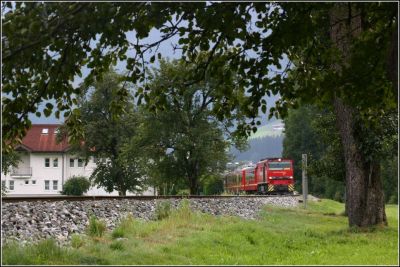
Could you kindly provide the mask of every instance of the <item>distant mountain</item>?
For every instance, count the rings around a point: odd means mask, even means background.
[[[283,120],[274,120],[268,122],[263,126],[258,127],[257,132],[253,134],[249,137],[249,140],[266,137],[266,136],[273,137],[281,136],[283,135],[284,125],[282,121]]]
[[[284,126],[281,120],[275,120],[267,123],[266,125],[259,127],[256,133],[250,136],[248,141],[249,145],[249,149],[245,151],[241,152],[233,147],[230,150],[230,154],[234,155],[234,161],[251,161],[254,163],[258,161],[263,158],[270,157],[281,157],[283,149],[283,140],[284,136],[283,132]]]

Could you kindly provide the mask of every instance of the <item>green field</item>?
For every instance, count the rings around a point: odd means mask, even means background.
[[[48,265],[73,264],[151,265],[307,265],[398,265],[398,205],[386,205],[386,211],[390,227],[380,227],[365,229],[348,229],[347,218],[341,215],[344,205],[330,200],[324,200],[320,202],[311,202],[307,210],[300,208],[287,209],[268,206],[262,211],[260,220],[254,221],[246,220],[235,217],[218,217],[206,214],[192,213],[186,206],[175,212],[167,218],[159,221],[145,222],[128,217],[114,232],[107,232],[101,237],[75,236],[73,246],[60,249],[50,240],[22,248],[16,244],[10,243],[3,246],[3,264],[44,264]]]

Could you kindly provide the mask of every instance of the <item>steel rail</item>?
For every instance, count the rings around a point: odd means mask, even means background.
[[[144,200],[167,199],[194,199],[199,198],[204,199],[221,198],[219,199],[230,198],[250,198],[269,197],[295,197],[300,195],[298,194],[288,194],[284,195],[188,195],[158,196],[61,196],[4,196],[0,198],[3,203],[14,202],[20,202],[27,201],[25,202],[38,201],[47,201],[51,202],[58,201],[83,201],[104,200],[111,199],[120,200],[127,199]]]

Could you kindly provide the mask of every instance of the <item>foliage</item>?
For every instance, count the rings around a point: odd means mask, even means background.
[[[393,65],[389,68],[390,62],[396,62],[396,55],[390,52],[392,48],[397,47],[397,41],[393,38],[397,24],[397,13],[391,4],[385,6],[339,3],[335,3],[326,9],[311,13],[309,20],[305,23],[313,33],[302,40],[306,42],[292,48],[293,55],[288,58],[294,63],[294,67],[289,72],[286,84],[287,94],[281,90],[283,102],[292,102],[293,104],[312,103],[332,109],[336,116],[342,147],[346,177],[346,210],[349,217],[349,225],[364,226],[378,224],[386,224],[385,210],[381,208],[384,204],[380,170],[379,166],[384,145],[383,136],[386,134],[382,127],[382,122],[397,107],[396,94],[397,78],[389,74],[397,68]],[[291,6],[285,10],[292,20],[303,19],[298,10]]]
[[[107,192],[111,192],[116,189],[120,194],[125,195],[127,190],[133,192],[142,190],[142,176],[138,169],[138,156],[139,152],[136,147],[129,155],[124,155],[122,151],[124,146],[128,141],[135,134],[137,122],[132,102],[132,96],[121,96],[120,92],[120,88],[127,85],[120,82],[120,77],[112,71],[106,73],[103,80],[97,80],[92,84],[88,86],[84,86],[84,92],[79,99],[78,105],[84,126],[85,139],[84,143],[80,142],[75,145],[75,149],[82,155],[88,157],[91,155],[96,156],[96,167],[90,178],[92,182],[100,187],[104,187]],[[122,114],[115,106],[117,103],[122,105],[123,109]]]
[[[385,195],[385,201],[390,204],[398,204],[398,193],[399,195],[398,186],[398,156],[393,156],[392,158],[388,158],[382,161],[381,168],[382,169],[383,187]]]
[[[319,202],[310,201],[307,210],[300,208],[282,208],[271,206],[265,208],[257,222],[232,216],[213,216],[196,212],[187,221],[174,216],[162,221],[151,221],[133,220],[125,228],[127,232],[126,238],[122,242],[124,250],[113,250],[110,246],[114,240],[111,235],[104,235],[105,242],[92,243],[89,238],[80,249],[60,248],[62,253],[55,258],[38,256],[34,245],[23,246],[7,242],[3,244],[3,265],[23,265],[27,264],[42,265],[87,265],[91,264],[100,265],[233,265],[380,265],[396,265],[398,260],[398,205],[387,205],[387,214],[390,226],[386,228],[348,230],[345,217],[338,215],[344,208],[344,204],[323,199]]]
[[[137,170],[138,166],[135,162],[122,160],[111,162],[112,161],[101,162],[97,162],[97,165],[90,178],[92,182],[98,185],[98,187],[104,187],[107,192],[111,192],[116,189],[118,190],[120,195],[126,195],[126,190],[134,192],[138,192],[142,191],[141,184],[142,186],[141,175]]]
[[[49,103],[43,113],[48,116],[55,108],[59,111],[69,110],[73,103],[73,93],[80,93],[70,82],[77,76],[81,76],[82,67],[89,68],[89,74],[85,79],[88,84],[101,77],[111,64],[115,64],[120,60],[126,60],[128,73],[126,80],[133,82],[145,82],[146,64],[156,61],[156,46],[179,34],[177,48],[181,48],[185,60],[194,60],[202,50],[211,52],[201,62],[192,76],[192,81],[200,80],[215,70],[222,63],[230,66],[228,71],[214,73],[222,81],[232,72],[236,72],[243,87],[248,87],[251,98],[241,106],[248,117],[256,118],[259,106],[266,112],[266,103],[261,98],[266,94],[281,92],[285,97],[271,114],[277,110],[284,115],[286,107],[293,102],[284,99],[302,98],[310,102],[329,100],[336,86],[324,86],[344,80],[351,81],[351,94],[340,92],[347,100],[367,109],[393,102],[392,94],[380,78],[385,66],[392,31],[397,29],[393,3],[356,3],[352,5],[362,10],[365,22],[369,29],[353,44],[350,64],[342,67],[344,75],[323,68],[333,62],[338,64],[336,50],[330,48],[326,36],[326,30],[330,26],[328,12],[333,7],[332,3],[199,3],[144,3],[132,6],[127,3],[57,3],[18,3],[12,8],[10,3],[3,3],[2,8],[7,11],[4,17],[3,62],[3,91],[16,98],[6,97],[3,101],[3,114],[7,114],[4,119],[3,131],[7,140],[24,134],[24,129],[29,126],[28,112],[37,112],[37,103],[52,97],[57,100],[56,107]],[[296,78],[300,83],[309,82],[302,90],[295,90],[280,72],[289,69],[281,66],[284,55],[299,66]],[[162,32],[161,38],[151,43],[144,40],[154,28]],[[213,110],[222,117],[229,116],[231,112],[230,108],[220,109],[218,104]],[[139,94],[151,102],[145,85]],[[274,66],[278,71],[278,75],[271,76],[269,66]],[[124,32],[134,31],[134,40],[129,40]],[[217,103],[225,103],[223,94],[217,95]],[[225,102],[230,107],[237,100],[233,97]],[[370,98],[363,94],[366,85],[370,93]],[[239,128],[249,132],[255,125]],[[382,101],[375,101],[375,95],[380,95]],[[142,55],[150,52],[149,60]],[[160,99],[153,99],[156,104]],[[158,52],[157,58],[163,56]]]
[[[227,149],[232,142],[240,146],[242,140],[234,136],[230,136],[225,132],[223,127],[228,127],[232,124],[232,120],[226,120],[224,124],[219,123],[210,111],[211,107],[216,104],[213,94],[216,85],[212,79],[201,83],[197,83],[186,87],[185,83],[187,78],[192,72],[195,65],[189,67],[182,61],[161,61],[160,69],[153,71],[149,85],[154,98],[158,96],[163,103],[163,112],[151,112],[152,106],[148,105],[143,109],[140,117],[141,121],[141,132],[131,141],[132,147],[128,148],[127,154],[141,146],[142,155],[147,159],[144,163],[147,170],[147,176],[151,179],[151,183],[160,187],[166,182],[173,183],[175,192],[181,188],[177,187],[183,184],[190,189],[190,194],[198,194],[200,187],[200,177],[224,170],[228,158]],[[241,116],[232,114],[232,119]],[[237,94],[243,93],[239,88]]]
[[[90,182],[86,177],[82,176],[73,176],[66,181],[63,186],[63,191],[62,189],[61,194],[66,195],[71,195],[80,196],[87,192],[89,190],[90,186]]]
[[[344,201],[344,184],[345,178],[343,153],[341,149],[341,144],[338,132],[336,128],[336,120],[334,114],[328,110],[322,110],[314,106],[304,105],[295,110],[289,110],[289,114],[285,121],[285,135],[283,156],[294,159],[295,167],[296,190],[301,191],[302,167],[302,163],[301,154],[307,154],[308,158],[308,167],[307,171],[309,192],[320,197],[334,199],[338,201]]]
[[[89,219],[89,224],[86,230],[87,234],[92,237],[102,237],[104,234],[106,230],[106,224],[104,221],[100,220],[99,220],[95,217],[97,216],[91,215]]]
[[[307,154],[309,158],[312,157],[318,158],[320,153],[319,144],[316,143],[317,140],[315,132],[311,129],[311,121],[315,113],[316,109],[312,107],[300,107],[295,110],[289,110],[289,115],[284,119],[285,127],[285,134],[283,142],[283,150],[282,157],[293,159],[294,163],[294,168],[295,186],[297,191],[301,192],[302,162],[302,154]],[[312,184],[312,178],[310,178],[310,187]],[[310,158],[308,162],[313,162]]]
[[[202,193],[205,195],[217,195],[221,194],[224,190],[223,177],[222,177],[219,175],[210,175],[202,177]]]
[[[397,31],[398,27],[396,3],[322,3],[260,2],[226,3],[222,2],[168,3],[143,2],[137,5],[110,2],[94,3],[2,2],[4,12],[2,50],[3,117],[3,148],[8,149],[12,146],[4,141],[20,142],[31,123],[28,117],[28,112],[36,112],[39,103],[50,98],[55,98],[58,111],[70,110],[73,102],[72,94],[81,91],[73,87],[72,81],[81,74],[83,67],[87,67],[89,74],[84,80],[88,84],[100,79],[111,64],[126,60],[127,75],[124,80],[142,85],[137,92],[138,101],[143,99],[156,110],[162,110],[165,102],[162,91],[152,98],[147,81],[147,65],[163,55],[155,52],[161,43],[179,34],[179,41],[175,48],[181,50],[183,59],[197,65],[186,80],[186,85],[192,85],[211,76],[215,78],[216,84],[223,85],[235,74],[238,87],[246,90],[247,97],[236,96],[230,86],[219,86],[213,92],[215,103],[212,108],[212,112],[220,122],[236,111],[250,119],[237,124],[236,130],[239,135],[246,136],[257,130],[259,106],[264,114],[268,110],[264,96],[279,93],[282,97],[270,111],[270,116],[286,116],[288,107],[295,107],[303,103],[312,103],[332,105],[332,99],[350,107],[356,120],[349,134],[340,139],[355,138],[357,147],[366,163],[376,162],[382,151],[380,120],[397,106]],[[82,123],[79,119],[79,112],[67,112],[70,136],[79,142]],[[160,39],[153,42],[144,40],[154,28],[162,33]],[[330,35],[341,25],[343,38],[338,37],[333,45]],[[344,10],[345,20],[331,21],[332,16]],[[54,108],[51,103],[47,103],[43,112],[47,117]],[[127,99],[127,89],[123,87],[118,90],[123,99]],[[356,29],[350,28],[359,17],[361,21]],[[362,196],[374,194],[364,194],[362,186],[355,189]],[[346,167],[348,173],[356,166],[354,162]],[[123,110],[123,103],[114,105],[118,111]],[[131,32],[135,39],[129,41],[127,32]],[[194,182],[191,188],[198,188]]]
[[[165,200],[167,201],[158,202],[156,206],[155,212],[155,216],[156,220],[161,220],[169,217],[171,213],[171,203],[169,200]]]
[[[313,180],[313,185],[312,190],[319,196],[336,200],[344,203],[345,199],[344,193],[345,191],[345,161],[344,159],[342,145],[336,125],[336,117],[330,110],[321,110],[315,114],[315,115],[311,122],[312,129],[315,133],[316,141],[319,145],[319,156],[310,159],[313,161],[309,163],[309,173]]]
[[[11,168],[16,168],[21,160],[19,155],[15,150],[11,150],[9,151],[2,151],[1,166],[1,172],[5,175],[11,171]]]
[[[8,191],[8,190],[6,185],[1,184],[1,195],[2,197],[7,195]]]
[[[345,169],[342,148],[338,131],[336,128],[336,119],[334,114],[328,110],[322,110],[314,106],[304,105],[295,110],[289,110],[289,114],[285,121],[285,135],[283,156],[294,159],[295,165],[296,188],[300,191],[301,187],[301,154],[306,153],[308,156],[308,170],[309,192],[314,195],[325,198],[328,198],[343,202],[344,200],[344,193]],[[382,137],[383,142],[387,143],[385,153],[380,159],[386,203],[393,196],[397,196],[397,190],[398,186],[397,177],[397,163],[396,156],[397,152],[393,151],[393,145],[395,145],[395,137],[391,133]],[[381,122],[383,128],[390,129],[391,119],[386,119]]]

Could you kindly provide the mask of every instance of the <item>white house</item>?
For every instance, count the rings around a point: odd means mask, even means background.
[[[69,153],[70,146],[66,139],[59,143],[56,142],[56,138],[57,130],[60,125],[54,124],[36,124],[31,127],[22,141],[22,144],[14,149],[19,153],[21,161],[19,163],[17,168],[13,168],[6,175],[2,172],[1,177],[2,184],[7,186],[9,196],[22,195],[59,195],[66,180],[73,176],[84,176],[89,177],[97,166],[92,157],[86,165],[83,159]],[[118,192],[106,193],[104,189],[92,187],[85,195],[118,195]],[[143,193],[150,196],[154,193],[150,190]]]

